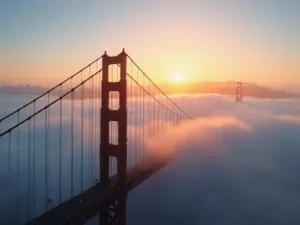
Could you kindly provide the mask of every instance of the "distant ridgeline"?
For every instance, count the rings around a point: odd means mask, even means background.
[[[167,94],[185,93],[188,94],[211,94],[230,95],[234,96],[236,93],[236,82],[200,82],[198,83],[160,84],[161,89]],[[300,97],[300,96],[294,93],[280,90],[276,90],[250,83],[243,83],[243,95],[252,97],[261,98],[271,98],[275,99],[284,98],[291,98]],[[0,86],[0,93],[7,94],[37,95],[41,95],[49,89],[37,86],[24,85],[26,86]],[[80,99],[82,98],[99,98],[101,89],[94,87],[96,88],[90,89],[92,88],[77,89],[74,92],[74,98]],[[58,89],[52,91],[50,95],[58,96],[70,90],[70,87],[62,90]],[[137,87],[136,92],[132,89],[132,96],[138,96],[139,89]]]
[[[173,85],[168,84],[160,85],[162,89],[169,93],[173,93],[173,94],[177,93],[198,94],[215,94],[236,96],[236,88],[237,82],[200,82],[198,83],[179,84]],[[277,90],[255,84],[249,83],[243,83],[243,96],[246,96],[258,98],[271,98],[275,99],[286,98],[291,98],[300,97],[300,95],[290,92],[279,90]]]
[[[0,93],[4,94],[25,95],[33,95],[38,96],[48,91],[50,89],[37,86],[23,85],[25,86],[0,86]],[[83,89],[79,88],[74,90],[74,98],[78,99],[85,98],[99,98],[101,89],[100,91],[98,88],[94,88],[93,91],[89,88],[85,88]],[[54,96],[60,96],[65,93],[71,90],[71,88],[66,88],[60,89],[59,87],[51,91],[51,95]],[[71,93],[67,96],[71,98]]]

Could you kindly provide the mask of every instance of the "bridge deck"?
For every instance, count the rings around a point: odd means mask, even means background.
[[[134,188],[157,172],[162,168],[167,165],[171,158],[169,157],[157,158],[159,157],[153,157],[129,169],[128,168],[127,183],[127,189],[124,194],[116,189],[115,183],[116,179],[113,177],[110,184],[105,186],[101,184],[99,184],[76,196],[30,222],[27,224],[44,225],[61,225],[68,224],[71,222],[81,223],[98,214],[105,207],[111,203],[119,197],[125,194]]]

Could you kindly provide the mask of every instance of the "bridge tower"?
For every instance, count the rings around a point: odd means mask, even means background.
[[[243,86],[242,82],[237,82],[236,93],[236,102],[239,102],[237,103],[243,102]]]
[[[101,116],[101,133],[100,156],[100,182],[103,184],[109,184],[109,158],[114,156],[117,160],[117,182],[118,186],[122,186],[126,183],[127,167],[127,99],[126,86],[127,88],[126,79],[126,54],[123,48],[123,52],[117,56],[110,57],[105,53],[102,59],[102,67],[103,71],[102,78],[102,88],[101,92],[102,97]],[[109,65],[113,65],[111,64],[116,64],[120,65],[120,81],[116,82],[109,82]],[[110,129],[109,123],[115,120],[118,124],[118,144],[113,144],[109,142]],[[119,92],[119,109],[113,110],[109,108],[109,93],[115,91]]]
[[[126,224],[126,201],[127,195],[122,191],[126,189],[127,171],[127,96],[126,67],[126,62],[127,56],[124,50],[117,56],[110,57],[105,53],[102,59],[102,88],[101,93],[102,97],[101,114],[101,133],[100,156],[100,184],[109,184],[110,179],[109,174],[109,169],[110,157],[114,157],[117,159],[116,190],[124,194],[122,198],[111,203],[107,207],[104,213],[100,214],[100,219],[99,221],[101,225],[116,224]],[[120,80],[116,82],[109,82],[109,65],[113,64],[118,64],[120,67]],[[109,142],[110,138],[109,122],[116,121],[118,124],[118,144],[113,144]],[[109,108],[109,93],[113,91],[119,92],[119,109],[113,110]]]

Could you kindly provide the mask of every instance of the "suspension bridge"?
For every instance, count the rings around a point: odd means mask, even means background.
[[[106,53],[70,77],[39,96],[10,113],[0,119],[0,224],[53,224],[57,225],[70,224],[83,224],[88,220],[98,214],[100,225],[113,224],[126,224],[126,203],[127,193],[157,172],[173,159],[173,155],[165,150],[165,146],[161,145],[161,149],[154,148],[151,144],[155,138],[179,125],[184,121],[193,119],[173,101],[153,82],[130,56],[123,50],[118,56],[108,56]],[[236,101],[242,102],[241,84],[238,83]]]
[[[125,223],[126,214],[124,210],[127,192],[131,190],[156,172],[171,160],[171,155],[156,153],[150,149],[146,141],[174,127],[179,125],[184,119],[192,119],[180,108],[156,85],[151,80],[129,56],[124,51],[116,57],[110,57],[106,53],[78,72],[40,96],[0,119],[1,177],[10,177],[9,182],[3,185],[9,185],[10,199],[5,198],[6,193],[1,191],[2,204],[1,208],[10,208],[9,212],[0,216],[12,224],[59,224],[82,223],[96,214],[100,213],[101,224]]]

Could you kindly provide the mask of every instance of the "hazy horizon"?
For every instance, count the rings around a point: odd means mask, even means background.
[[[293,91],[300,92],[300,83],[294,82],[291,83],[287,82],[253,82],[241,81],[244,82],[242,83],[259,85],[264,87],[278,89],[286,91]],[[7,83],[3,82],[5,83],[0,83],[0,87],[3,86],[9,86],[14,87],[23,86],[23,87],[28,85],[31,87],[40,87],[42,88],[49,89],[58,84],[58,83],[49,84],[47,85],[43,84],[25,83],[27,82],[21,83],[11,83],[9,82]],[[232,82],[240,82],[240,80],[202,80],[204,81],[190,82],[183,82],[184,85],[190,84],[201,83],[219,82],[223,83]],[[174,87],[180,85],[171,81],[167,82],[158,82],[157,84],[167,85],[174,86]],[[69,77],[65,76],[61,81]]]

